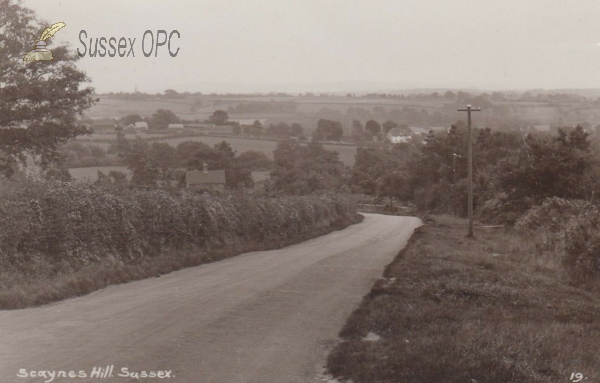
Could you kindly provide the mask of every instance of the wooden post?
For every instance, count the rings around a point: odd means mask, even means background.
[[[467,105],[467,109],[460,109],[457,111],[466,111],[468,115],[468,217],[469,221],[468,230],[468,236],[473,238],[473,165],[472,142],[471,115],[471,112],[476,111],[480,111],[480,108],[472,108],[471,105]]]

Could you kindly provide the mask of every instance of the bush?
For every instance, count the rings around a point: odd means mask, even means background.
[[[583,274],[596,273],[600,270],[600,233],[598,229],[600,225],[600,213],[596,207],[583,200],[570,200],[555,197],[549,198],[540,205],[532,208],[516,222],[515,228],[524,236],[535,243],[537,256],[551,257],[560,261],[563,267],[574,276]]]
[[[600,271],[600,212],[596,206],[586,205],[577,216],[573,218],[569,226],[566,228],[564,236],[564,248],[565,256],[563,262],[564,266],[570,271],[572,276],[576,278],[593,276],[591,277],[596,277]]]

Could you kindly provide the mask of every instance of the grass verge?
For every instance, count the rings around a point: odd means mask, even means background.
[[[408,245],[385,270],[384,277],[377,282],[358,308],[350,317],[340,334],[343,340],[329,354],[327,366],[330,374],[341,380],[352,379],[353,383],[398,382],[568,382],[574,373],[580,373],[591,382],[600,380],[600,297],[595,293],[570,285],[558,269],[543,265],[528,253],[532,246],[527,241],[503,229],[493,231],[475,230],[475,238],[467,239],[464,221],[449,217],[435,217],[423,227],[416,230]]]
[[[226,243],[217,248],[213,247],[209,250],[204,249],[182,252],[173,251],[152,257],[146,257],[139,263],[131,265],[109,259],[106,259],[73,272],[63,271],[41,276],[0,274],[0,280],[12,279],[9,287],[4,289],[0,288],[0,309],[18,309],[37,306],[91,293],[108,286],[147,278],[160,276],[183,268],[195,266],[216,261],[252,251],[260,251],[277,249],[327,234],[333,231],[340,230],[362,221],[364,217],[360,213],[351,218],[334,221],[330,225],[317,227],[312,230],[289,237],[271,238],[259,242],[255,241],[241,240],[234,243]]]

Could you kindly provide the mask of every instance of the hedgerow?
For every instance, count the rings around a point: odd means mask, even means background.
[[[0,212],[3,218],[0,222],[0,264],[18,269],[20,265],[42,261],[62,269],[69,268],[77,269],[86,265],[108,260],[125,264],[135,264],[145,257],[152,257],[168,251],[215,248],[240,241],[264,241],[289,237],[356,215],[356,201],[349,195],[291,196],[272,198],[233,195],[219,197],[187,191],[104,187],[84,184],[21,178],[7,181],[0,186]]]

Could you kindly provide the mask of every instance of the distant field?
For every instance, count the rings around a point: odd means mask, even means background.
[[[229,137],[225,138],[220,137],[200,136],[195,137],[188,137],[174,138],[158,141],[161,142],[166,142],[173,146],[177,146],[180,143],[186,141],[199,141],[205,143],[211,147],[223,141],[227,141],[238,154],[251,150],[262,152],[273,160],[273,150],[276,148],[277,142],[271,141]],[[353,166],[354,162],[354,157],[356,153],[356,146],[334,145],[324,145],[326,149],[338,152],[340,160],[346,165]],[[96,139],[104,140],[111,139],[116,139],[116,135],[106,134],[93,134],[90,141],[83,142],[89,142],[107,149],[110,145],[110,143],[93,141]],[[141,137],[152,137],[160,135],[141,135]],[[87,135],[83,140],[90,139]]]
[[[199,137],[188,137],[176,138],[163,141],[175,146],[182,142],[190,140],[199,141],[203,142],[210,146],[213,146],[223,141],[230,143],[231,147],[240,154],[250,150],[262,152],[270,158],[273,159],[273,152],[276,148],[277,142],[273,141],[268,141],[239,138],[226,138],[201,136]],[[326,149],[337,151],[340,159],[345,165],[352,166],[354,163],[354,157],[356,153],[356,146],[324,145]]]
[[[72,168],[68,170],[70,174],[75,180],[84,181],[95,182],[98,178],[98,171],[100,171],[107,175],[111,171],[118,171],[126,174],[130,177],[130,170],[125,166],[100,166],[96,167]]]
[[[325,107],[345,112],[350,107],[356,107],[371,109],[376,106],[381,106],[388,110],[396,108],[401,109],[405,106],[430,109],[440,109],[449,101],[443,100],[416,100],[382,99],[344,98],[324,98],[316,97],[312,98],[298,97],[253,97],[219,98],[205,97],[201,98],[203,105],[199,107],[196,112],[191,112],[191,106],[196,100],[195,98],[164,100],[150,100],[144,101],[111,99],[105,96],[100,96],[100,101],[93,106],[90,110],[86,112],[86,116],[93,118],[120,118],[130,114],[138,114],[143,117],[147,117],[153,114],[157,109],[169,109],[182,118],[191,120],[196,118],[202,120],[206,119],[217,109],[225,110],[230,106],[234,107],[241,103],[255,102],[259,101],[294,102],[298,104],[298,111],[313,113]],[[241,115],[231,115],[232,118],[267,118],[282,117],[278,113],[258,113],[251,116]]]

